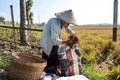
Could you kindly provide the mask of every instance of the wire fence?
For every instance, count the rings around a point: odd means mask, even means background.
[[[19,33],[20,29],[27,30],[28,42],[29,43],[28,46],[40,48],[39,43],[40,38],[42,31],[42,29],[36,29],[22,28],[18,27],[4,26],[0,26],[0,39],[1,43],[0,41],[0,46],[3,46],[5,44],[12,44],[16,45],[21,44],[20,41],[20,31]]]

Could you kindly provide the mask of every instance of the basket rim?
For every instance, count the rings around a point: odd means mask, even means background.
[[[30,54],[26,54],[22,52],[14,52],[10,55],[10,59],[21,64],[26,65],[37,66],[41,66],[42,64],[46,64],[46,60],[45,60],[42,58],[44,62],[43,63],[37,62],[39,63],[35,62],[32,62],[26,61],[22,59],[19,58],[18,55],[21,54],[29,55],[40,59],[40,57]]]

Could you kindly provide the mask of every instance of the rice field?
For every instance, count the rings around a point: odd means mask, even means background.
[[[91,80],[116,80],[116,79],[120,74],[120,26],[118,27],[117,36],[117,42],[113,42],[112,39],[112,26],[79,26],[74,26],[70,27],[72,28],[77,36],[78,36],[79,40],[79,47],[81,55],[81,59],[83,67],[83,74]],[[35,45],[39,46],[39,41],[41,37],[42,32],[34,32],[30,31],[28,34],[28,41],[31,45]],[[9,40],[14,39],[10,36],[12,36],[12,30],[0,28],[0,34],[1,38],[3,38]],[[59,37],[65,40],[67,39],[67,37],[69,34],[65,32],[65,30],[64,29]],[[20,41],[19,40],[19,31],[16,30],[16,40]],[[30,48],[32,47],[29,47],[23,51],[29,52],[34,49]],[[39,29],[43,29],[43,27],[38,28],[36,27],[34,28]],[[18,47],[23,48],[24,47],[19,45],[16,47]],[[18,52],[20,49],[18,48]],[[35,50],[34,53],[36,53]],[[8,42],[7,44],[9,44]],[[37,53],[39,53],[38,51]]]
[[[118,27],[117,34],[117,41],[115,42],[112,41],[113,33],[112,27],[110,26],[82,26],[76,27],[78,26],[73,26],[72,28],[75,32],[76,34],[79,38],[80,42],[79,44],[81,55],[82,65],[83,63],[84,74],[91,80],[115,80],[120,74],[120,66],[119,68],[120,62],[120,55],[119,57],[120,51],[120,27]],[[63,39],[67,39],[68,34],[63,30],[63,34],[62,32],[61,37]],[[95,75],[99,77],[92,76]],[[87,68],[86,66],[87,64]],[[89,69],[90,67],[90,71]]]

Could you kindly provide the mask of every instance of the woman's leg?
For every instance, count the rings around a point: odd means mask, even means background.
[[[49,69],[53,67],[57,67],[59,64],[57,52],[59,47],[57,46],[53,46],[52,50],[49,56],[47,56],[43,51],[42,58],[43,58],[47,60],[47,65],[44,70],[45,72],[49,72],[50,70]]]

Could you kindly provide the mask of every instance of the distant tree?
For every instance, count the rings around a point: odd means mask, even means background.
[[[5,23],[5,18],[1,16],[0,19],[0,23]]]
[[[33,12],[30,12],[29,17],[30,22],[33,26]]]
[[[20,31],[20,35],[21,45],[27,45],[28,44],[27,39],[27,31],[25,29],[24,31],[26,19],[26,5],[25,0],[20,0],[20,27],[21,27]]]
[[[33,15],[32,11],[31,13],[30,11],[32,7],[33,3],[33,1],[31,0],[27,0],[26,3],[26,11],[28,24],[28,28],[32,28],[30,27],[32,20],[31,20],[33,16]]]
[[[12,21],[7,20],[6,22],[5,20],[6,24],[12,24]]]
[[[19,22],[16,22],[16,25],[19,25]]]

